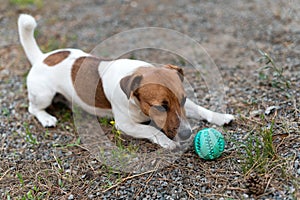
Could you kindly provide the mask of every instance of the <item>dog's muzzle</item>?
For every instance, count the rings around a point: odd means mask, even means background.
[[[192,134],[192,131],[190,125],[186,119],[181,119],[180,125],[178,129],[178,133],[177,135],[179,140],[181,141],[188,140]]]

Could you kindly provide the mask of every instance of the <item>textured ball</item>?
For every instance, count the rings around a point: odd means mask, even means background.
[[[217,158],[221,155],[224,150],[225,146],[225,142],[224,137],[220,132],[212,128],[206,128],[204,129],[199,131],[196,135],[194,139],[194,148],[196,152],[199,156],[200,157],[206,160],[212,160]]]

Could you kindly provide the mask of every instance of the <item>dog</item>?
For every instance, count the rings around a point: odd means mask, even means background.
[[[69,101],[78,105],[87,112],[102,117],[114,117],[117,128],[121,130],[126,134],[135,138],[145,138],[167,149],[174,149],[180,145],[180,141],[185,141],[189,139],[192,133],[191,127],[186,118],[193,118],[198,120],[203,119],[211,123],[221,126],[229,123],[234,119],[233,115],[214,112],[197,105],[187,98],[183,85],[184,76],[182,68],[168,64],[160,67],[156,67],[149,63],[143,61],[126,59],[104,60],[77,49],[61,49],[46,53],[42,53],[35,40],[34,33],[37,24],[35,20],[32,16],[25,14],[20,14],[18,21],[18,27],[20,40],[26,55],[32,66],[27,78],[27,84],[29,103],[28,111],[45,127],[54,127],[58,120],[44,110],[51,104],[53,99],[56,94],[61,94]]]

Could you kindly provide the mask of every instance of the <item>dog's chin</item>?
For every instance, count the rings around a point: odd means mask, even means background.
[[[150,120],[143,122],[140,124],[147,125],[151,126],[162,132],[166,135],[167,135],[165,131],[159,127],[158,127],[154,121],[155,120]]]
[[[147,125],[154,127],[165,134],[165,131],[159,127],[158,127],[154,121],[155,120],[150,120],[143,122],[140,124]]]
[[[191,136],[190,138],[186,140],[182,140],[178,135],[177,133],[176,136],[172,139],[176,144],[177,142],[177,148],[173,150],[176,152],[180,151],[179,152],[185,151],[188,147],[190,147],[191,146],[192,138]],[[165,135],[165,131],[161,129],[157,126],[153,120],[150,120],[140,123],[144,125],[149,125],[154,127],[158,130],[164,133]]]

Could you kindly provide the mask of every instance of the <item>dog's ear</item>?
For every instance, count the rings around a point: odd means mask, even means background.
[[[135,75],[130,75],[123,78],[122,78],[120,82],[120,86],[122,90],[126,95],[129,100],[132,91],[133,93],[140,85],[141,81],[143,77],[142,75],[134,74]]]
[[[177,66],[169,64],[168,64],[164,66],[165,68],[172,69],[177,71],[179,76],[182,82],[184,80],[184,76],[183,69]]]

